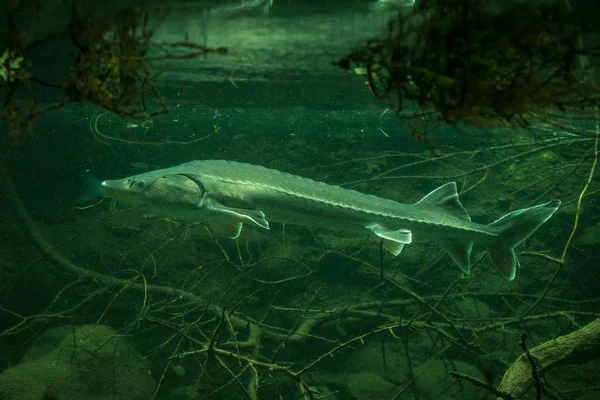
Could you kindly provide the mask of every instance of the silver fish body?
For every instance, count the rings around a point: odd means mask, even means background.
[[[514,279],[516,272],[515,246],[522,242],[554,214],[560,205],[558,200],[513,212],[488,225],[472,222],[467,212],[460,203],[454,181],[443,185],[414,204],[405,204],[255,165],[223,160],[203,160],[190,162],[121,179],[102,182],[103,193],[128,206],[144,206],[150,214],[189,220],[202,221],[211,226],[226,230],[231,238],[237,238],[244,223],[268,229],[270,222],[305,225],[372,235],[383,241],[384,248],[397,256],[405,245],[414,242],[428,242],[440,244],[465,273],[470,273],[470,254],[474,241],[487,248],[493,264],[507,279]]]

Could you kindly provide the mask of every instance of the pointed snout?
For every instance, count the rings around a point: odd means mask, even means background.
[[[123,180],[106,180],[101,183],[101,189],[104,195],[109,197],[113,197],[126,194],[130,192],[128,187]]]

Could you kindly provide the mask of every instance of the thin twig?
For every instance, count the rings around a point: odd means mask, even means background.
[[[526,343],[526,338],[527,336],[524,332],[521,336],[520,344],[531,366],[532,370],[532,375],[533,379],[536,389],[536,400],[542,400],[542,385],[540,377],[538,371],[536,362],[534,358],[528,349]]]

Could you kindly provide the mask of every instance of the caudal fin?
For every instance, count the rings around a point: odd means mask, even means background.
[[[488,226],[500,231],[496,240],[489,245],[487,250],[492,263],[503,276],[510,280],[514,279],[516,275],[516,256],[514,250],[515,247],[524,241],[533,233],[555,213],[561,204],[560,200],[554,200],[549,202],[531,207],[514,211],[505,215]]]

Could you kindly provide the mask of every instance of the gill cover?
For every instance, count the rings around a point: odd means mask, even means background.
[[[194,176],[190,174],[182,173],[176,175],[182,176],[187,178],[197,185],[199,187],[200,191],[200,199],[197,206],[200,208],[202,205],[206,196],[206,189],[204,185],[199,179]]]

